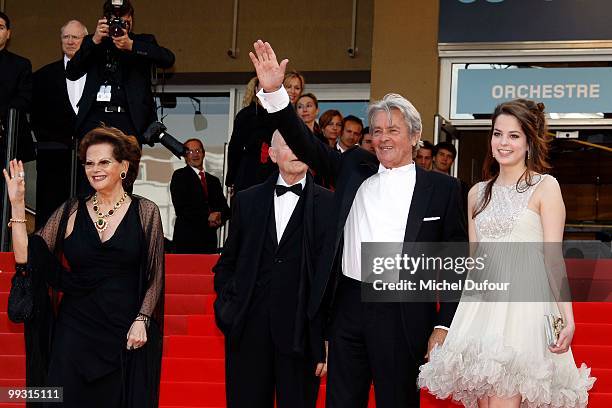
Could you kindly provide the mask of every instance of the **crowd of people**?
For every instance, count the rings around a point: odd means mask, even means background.
[[[474,242],[562,242],[565,212],[559,185],[547,172],[547,132],[543,105],[523,98],[501,103],[493,113],[483,181],[471,187],[449,174],[457,154],[454,144],[421,142],[422,122],[418,110],[402,95],[388,94],[368,106],[366,128],[361,118],[333,109],[320,113],[317,96],[307,92],[303,75],[287,69],[288,60],[278,61],[270,44],[257,41],[250,56],[257,74],[248,84],[243,108],[236,116],[228,148],[228,170],[225,182],[232,197],[230,210],[219,179],[205,171],[205,144],[197,138],[184,142],[185,167],[173,172],[170,188],[177,216],[173,244],[177,253],[216,253],[218,229],[230,219],[228,236],[214,270],[215,320],[224,337],[227,407],[315,407],[322,377],[327,376],[326,405],[332,408],[366,407],[372,383],[378,408],[418,407],[420,387],[441,398],[451,397],[469,407],[511,407],[528,406],[585,407],[594,380],[585,364],[577,369],[570,347],[576,327],[570,301],[498,303],[474,302],[363,302],[361,293],[368,283],[363,274],[362,242]],[[39,192],[40,214],[36,233],[26,235],[24,160],[13,160],[3,174],[11,207],[10,225],[18,279],[28,279],[35,311],[24,314],[28,386],[62,386],[65,407],[158,407],[163,341],[165,244],[159,210],[154,202],[130,193],[138,174],[144,130],[156,117],[149,74],[152,66],[169,67],[175,62],[173,52],[157,44],[154,35],[132,33],[134,9],[127,0],[118,5],[108,0],[92,35],[81,22],[72,19],[61,28],[63,58],[38,70],[30,80],[30,62],[5,50],[11,25],[8,15],[0,13],[0,68],[10,67],[11,79],[1,85],[3,124],[9,107],[31,112],[32,126],[39,142]],[[561,315],[563,326],[552,344],[547,342],[540,317],[547,314]],[[77,144],[79,194],[70,198],[71,152]],[[535,274],[546,270],[549,254],[528,259],[522,265]],[[499,266],[501,276],[512,276],[515,264]],[[546,274],[532,277],[545,282]]]

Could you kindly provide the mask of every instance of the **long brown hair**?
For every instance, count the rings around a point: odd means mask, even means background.
[[[483,180],[487,180],[483,198],[477,205],[472,215],[473,219],[487,207],[491,199],[493,186],[499,175],[500,171],[499,163],[493,156],[490,141],[493,134],[497,117],[503,114],[515,117],[520,124],[523,132],[526,136],[528,148],[528,153],[525,158],[526,169],[517,182],[515,187],[517,191],[522,192],[537,182],[533,180],[533,173],[543,173],[552,167],[547,163],[550,139],[547,133],[547,124],[544,112],[545,106],[541,103],[526,99],[516,99],[499,104],[494,111],[488,141],[489,145],[485,159],[482,174]]]

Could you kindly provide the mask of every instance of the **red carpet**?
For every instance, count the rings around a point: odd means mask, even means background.
[[[213,288],[211,269],[217,256],[171,255],[167,257],[166,282],[166,339],[164,352],[160,406],[164,408],[199,407],[225,407],[224,382],[223,338],[215,326],[212,314]],[[593,368],[592,373],[598,380],[590,394],[589,407],[603,408],[612,406],[612,303],[577,303],[574,307],[577,329],[572,348],[577,363],[585,362]],[[6,314],[6,303],[13,267],[12,254],[2,253],[0,260],[0,386],[23,386],[25,373],[23,350],[22,326],[9,323]],[[449,402],[436,400],[423,391],[421,406],[425,408],[457,407]],[[588,269],[596,272],[588,274],[599,280],[610,280],[610,268],[598,266]],[[577,262],[569,266],[579,275],[585,270]],[[319,407],[324,407],[325,382],[321,387]],[[0,407],[23,407],[23,404],[6,404],[0,403]],[[376,406],[371,400],[370,407]]]

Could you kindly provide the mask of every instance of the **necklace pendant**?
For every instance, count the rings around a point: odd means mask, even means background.
[[[108,226],[108,222],[103,218],[98,218],[95,224],[96,228],[99,231],[97,232],[102,232],[106,230]]]

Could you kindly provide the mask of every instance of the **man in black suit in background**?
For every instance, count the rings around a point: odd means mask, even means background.
[[[76,126],[80,137],[103,122],[107,125],[118,128],[127,134],[136,136],[140,140],[147,127],[157,119],[151,86],[151,70],[154,65],[164,68],[170,68],[174,63],[175,57],[171,51],[158,45],[154,36],[150,34],[132,34],[134,10],[129,0],[124,0],[122,7],[113,6],[111,0],[106,0],[103,9],[104,17],[97,22],[95,33],[85,37],[79,50],[67,65],[66,72],[67,79],[76,80],[86,73],[87,79],[80,103]],[[106,17],[120,17],[126,27],[112,34]]]
[[[226,392],[228,408],[273,408],[275,399],[279,408],[315,408],[320,377],[326,372],[322,322],[318,315],[307,319],[306,308],[315,272],[314,266],[321,252],[331,210],[333,193],[314,183],[306,165],[297,159],[277,130],[273,135],[269,155],[280,169],[265,182],[237,193],[229,235],[220,259],[214,269],[217,298],[214,305],[216,322],[226,338]]]
[[[34,160],[34,148],[27,119],[25,114],[30,111],[32,98],[32,75],[31,64],[29,60],[10,52],[6,48],[11,35],[11,22],[9,16],[0,11],[0,157],[4,160],[5,155],[8,120],[8,112],[10,108],[15,108],[20,112],[19,123],[19,128],[16,133],[17,137],[17,158],[25,161]],[[0,188],[3,192],[3,187]]]
[[[444,341],[456,308],[456,303],[441,303],[438,312],[435,303],[403,303],[361,302],[361,242],[412,242],[465,241],[467,237],[460,209],[458,184],[448,177],[416,167],[412,159],[412,150],[420,138],[422,126],[419,113],[409,101],[397,94],[389,94],[369,107],[369,122],[376,155],[354,146],[343,153],[330,149],[309,134],[308,130],[296,116],[286,91],[282,86],[287,59],[279,64],[270,44],[259,41],[255,45],[256,54],[250,53],[262,89],[257,96],[297,157],[323,176],[332,176],[336,181],[335,204],[329,237],[321,255],[308,306],[308,316],[315,316],[325,312],[326,305],[323,299],[332,298],[329,352],[329,375],[327,383],[327,407],[363,408],[367,406],[370,384],[374,382],[377,408],[419,407],[419,396],[416,384],[418,369],[433,346]]]
[[[78,20],[70,20],[60,30],[61,47],[63,54],[62,58],[39,69],[33,76],[33,99],[31,119],[37,142],[36,228],[43,226],[53,211],[70,196],[72,150],[75,133],[76,116],[79,110],[78,104],[83,91],[86,79],[86,74],[73,82],[66,78],[65,69],[68,62],[74,57],[87,33],[86,27]]]
[[[204,170],[205,151],[203,143],[198,139],[190,139],[185,142],[185,161],[187,165],[173,173],[170,185],[171,195],[176,215],[173,238],[174,252],[182,254],[197,253],[216,253],[218,248],[217,229],[226,222],[230,215],[230,211],[227,205],[219,179]]]

